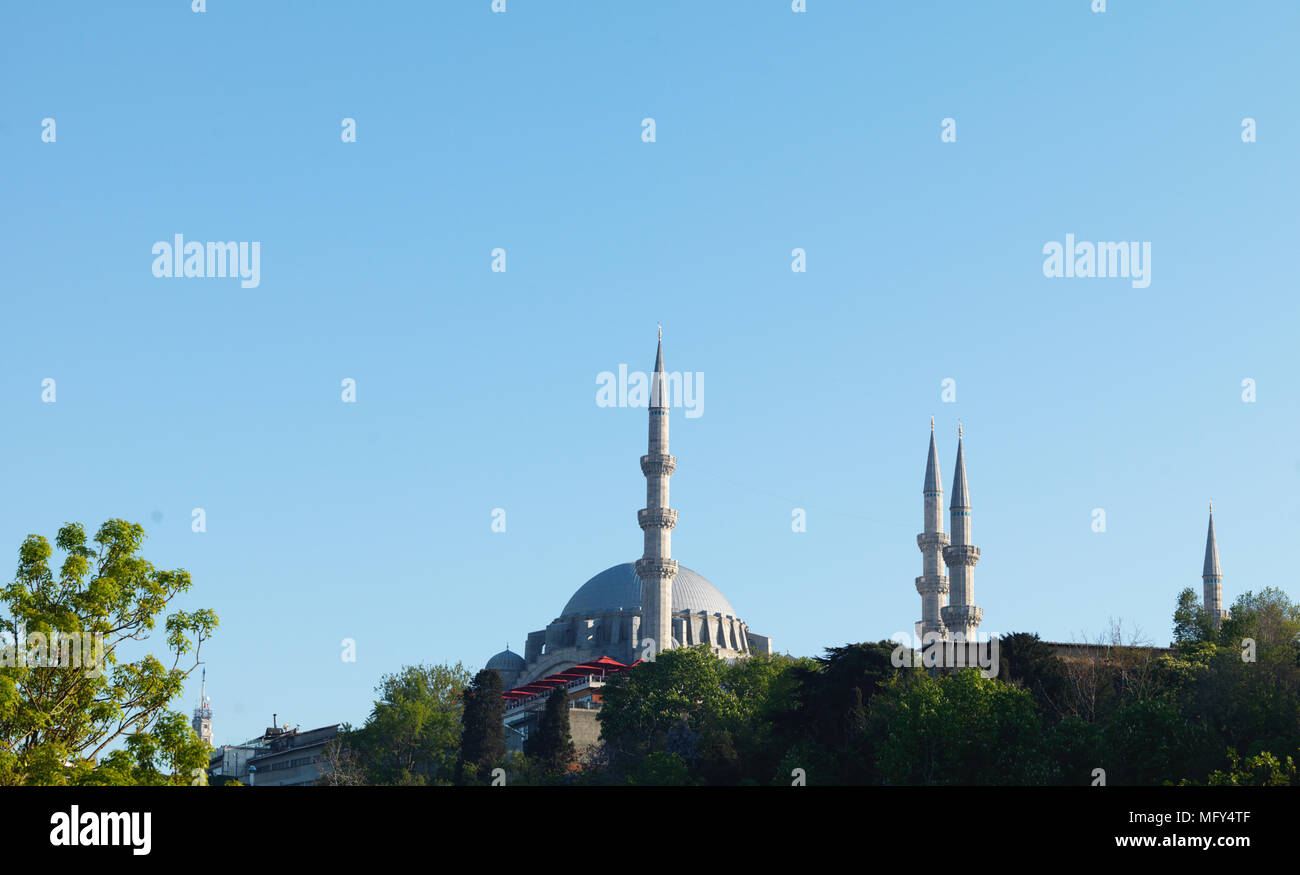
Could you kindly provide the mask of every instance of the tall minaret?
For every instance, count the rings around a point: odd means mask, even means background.
[[[959,439],[950,509],[951,544],[943,548],[944,558],[951,576],[950,604],[941,610],[941,615],[951,637],[961,635],[966,642],[974,641],[982,616],[982,609],[974,604],[974,591],[973,572],[981,551],[971,543],[971,510],[968,490],[961,427],[959,423]]]
[[[1203,570],[1203,603],[1216,629],[1220,627],[1223,620],[1227,618],[1228,612],[1223,609],[1222,588],[1222,575],[1217,546],[1217,540],[1214,527],[1212,502],[1211,501]]]
[[[944,531],[942,519],[942,491],[934,429],[934,420],[932,416],[930,442],[923,489],[924,503],[924,532],[917,535],[917,543],[923,555],[923,575],[915,579],[915,586],[922,599],[922,618],[917,628],[923,644],[928,634],[945,638],[947,634],[940,611],[948,604],[949,582],[943,557],[943,550],[949,543],[949,537]]]
[[[642,583],[642,619],[638,651],[644,648],[647,638],[653,643],[652,655],[672,648],[672,585],[678,570],[678,562],[671,558],[671,533],[677,522],[677,511],[669,507],[669,480],[675,469],[676,460],[669,452],[668,410],[671,402],[664,374],[662,351],[662,331],[660,327],[655,366],[651,380],[648,451],[639,461],[647,482],[647,507],[638,511],[638,522],[644,533],[644,554],[636,564],[636,572]]]
[[[192,727],[201,740],[211,745],[213,740],[212,725],[212,712],[210,706],[210,701],[206,694],[206,669],[203,668],[201,693],[199,703],[199,707],[195,709],[192,722]]]

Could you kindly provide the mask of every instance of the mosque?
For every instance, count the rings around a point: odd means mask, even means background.
[[[507,692],[551,685],[542,682],[577,666],[598,663],[626,666],[670,648],[708,645],[717,656],[728,659],[744,658],[754,653],[771,654],[771,638],[752,632],[728,599],[704,575],[678,563],[671,555],[671,534],[677,523],[677,511],[669,505],[669,482],[678,461],[669,452],[670,383],[664,372],[661,331],[650,385],[648,447],[639,464],[647,483],[646,507],[636,513],[645,540],[640,560],[616,565],[593,576],[574,593],[546,628],[528,633],[523,656],[508,649],[492,657],[485,667],[500,672]]]
[[[485,667],[501,673],[507,698],[506,726],[524,737],[545,693],[562,685],[569,690],[573,707],[595,710],[600,706],[600,690],[607,678],[670,648],[708,645],[717,656],[731,660],[772,653],[772,638],[752,632],[728,599],[706,577],[671,558],[671,534],[677,524],[677,511],[669,506],[669,482],[678,461],[669,452],[669,381],[664,371],[661,331],[650,388],[648,448],[639,463],[647,484],[646,507],[636,513],[644,538],[643,557],[601,571],[581,586],[545,628],[528,633],[523,656],[507,649],[489,659]],[[975,603],[974,572],[981,550],[972,541],[972,511],[960,425],[949,509],[949,531],[943,530],[942,489],[933,418],[923,488],[924,529],[916,538],[923,558],[922,573],[914,582],[921,599],[921,620],[915,624],[919,641],[930,635],[946,641],[976,641],[984,610]],[[1202,579],[1205,607],[1217,627],[1227,616],[1222,597],[1222,580],[1211,506]]]

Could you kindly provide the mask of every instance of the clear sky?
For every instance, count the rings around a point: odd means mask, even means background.
[[[378,678],[408,663],[463,660],[470,669],[549,622],[590,575],[640,555],[646,410],[596,406],[599,372],[651,368],[658,321],[668,368],[705,374],[703,416],[672,412],[674,555],[721,588],[751,628],[794,655],[911,630],[920,609],[922,481],[930,415],[936,416],[944,488],[950,492],[958,418],[964,423],[984,631],[1034,631],[1053,641],[1101,634],[1113,617],[1166,644],[1178,591],[1199,586],[1208,500],[1214,500],[1227,599],[1272,584],[1297,595],[1291,546],[1300,521],[1296,333],[1298,7],[1292,2],[1197,3],[1114,0],[1098,15],[1087,0],[922,3],[756,2],[561,3],[514,0],[498,15],[487,0],[424,3],[242,2],[149,2],[9,4],[0,17],[0,288],[2,292],[0,565],[15,567],[22,537],[120,516],[144,524],[151,561],[191,571],[196,585],[180,606],[215,608],[222,625],[204,652],[219,744],[250,738],[278,717],[305,728],[366,718]],[[260,285],[227,278],[154,278],[152,246],[182,233],[186,240],[260,242]],[[1043,246],[1066,238],[1151,243],[1151,280],[1044,277]],[[356,119],[356,143],[341,142],[342,119]],[[1242,142],[1242,119],[1256,119],[1257,143]],[[205,509],[207,532],[191,532],[192,509]],[[792,532],[792,509],[806,509],[807,532]],[[356,403],[341,401],[342,379],[356,380]],[[805,249],[807,272],[791,271],[792,249]],[[42,403],[42,379],[56,380],[56,402]],[[956,120],[956,142],[941,142],[943,119]],[[356,639],[356,662],[342,661],[342,639]],[[55,143],[42,142],[42,119],[55,119]],[[496,247],[507,252],[505,273],[490,270]],[[496,507],[506,510],[506,532],[490,530]],[[178,709],[194,707],[197,673]]]

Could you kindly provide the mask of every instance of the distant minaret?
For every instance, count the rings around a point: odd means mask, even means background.
[[[934,421],[932,416],[930,442],[923,489],[924,503],[924,532],[917,535],[917,543],[923,555],[923,576],[915,578],[915,586],[922,599],[922,618],[917,628],[922,641],[932,633],[944,639],[948,634],[940,612],[948,604],[949,582],[943,557],[943,550],[949,543],[949,537],[944,531],[942,519],[942,491],[934,429]]]
[[[942,619],[951,637],[961,635],[966,642],[974,641],[982,616],[982,609],[974,604],[974,591],[973,572],[981,551],[971,543],[971,510],[967,482],[961,426],[959,424],[959,439],[950,509],[951,544],[943,548],[943,552],[950,576],[950,604],[941,610]]]
[[[1214,526],[1212,502],[1211,501],[1203,570],[1203,603],[1216,629],[1221,626],[1222,621],[1228,617],[1228,612],[1223,608],[1222,589],[1222,575],[1217,546],[1217,540]]]
[[[678,562],[671,558],[671,533],[677,522],[677,511],[669,507],[669,480],[675,469],[676,460],[669,452],[668,410],[671,402],[664,374],[662,351],[662,331],[660,327],[655,366],[651,381],[648,451],[639,461],[647,482],[647,507],[638,511],[638,522],[644,533],[644,554],[636,564],[636,572],[642,583],[642,619],[638,652],[648,638],[653,644],[652,655],[672,648],[672,585],[678,570]]]
[[[213,740],[212,725],[212,713],[209,700],[206,694],[206,669],[203,668],[201,693],[199,703],[199,707],[195,709],[192,722],[193,729],[200,739],[211,746]]]

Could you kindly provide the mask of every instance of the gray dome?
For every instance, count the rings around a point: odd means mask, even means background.
[[[559,616],[560,620],[622,612],[640,613],[641,609],[641,581],[635,573],[635,563],[624,563],[605,570],[588,580],[570,599]],[[699,573],[680,565],[672,586],[672,611],[674,615],[681,612],[717,614],[738,619],[735,610],[718,589]]]
[[[523,657],[507,649],[493,656],[487,663],[485,668],[495,670],[499,672],[510,672],[522,670],[526,667],[526,662]]]

